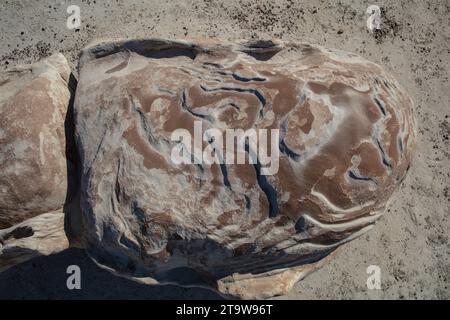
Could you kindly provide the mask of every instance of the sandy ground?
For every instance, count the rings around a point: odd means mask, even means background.
[[[416,104],[416,117],[419,129],[417,155],[408,176],[390,202],[385,215],[370,233],[345,246],[334,261],[298,284],[290,294],[281,298],[300,299],[344,299],[349,298],[372,299],[450,299],[450,248],[449,244],[450,216],[450,82],[450,2],[446,0],[432,1],[412,0],[370,2],[345,0],[337,1],[258,1],[238,0],[102,1],[98,0],[68,1],[2,0],[0,6],[0,68],[34,61],[55,51],[61,51],[75,67],[79,51],[91,39],[109,37],[154,37],[185,38],[212,37],[231,39],[267,38],[274,37],[289,40],[303,41],[354,52],[382,65],[396,77],[412,96]],[[0,275],[0,298],[102,298],[204,298],[217,296],[202,289],[183,289],[171,287],[148,289],[108,275],[91,264],[81,251],[73,249],[52,257],[36,259]],[[87,270],[88,285],[75,294],[65,290],[65,265],[78,263]],[[378,4],[383,10],[382,32],[375,36],[366,29],[366,7],[371,4]],[[366,286],[366,267],[377,264],[381,269],[382,290],[368,290]],[[69,30],[66,26],[66,7],[72,3],[80,6],[82,23],[79,30]]]

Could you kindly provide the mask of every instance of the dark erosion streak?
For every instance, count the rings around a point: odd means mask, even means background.
[[[261,82],[267,80],[264,78],[256,77],[250,78],[244,77],[239,75],[235,73],[230,74],[232,75],[234,79],[243,82],[257,81]]]
[[[351,170],[349,171],[348,172],[349,177],[355,180],[370,181],[375,182],[373,183],[377,184],[375,180],[374,179],[370,177],[366,177],[357,175],[352,171]]]
[[[400,154],[403,158],[403,151],[404,151],[402,139],[399,137],[398,140],[398,145],[400,150]]]
[[[260,114],[262,117],[263,113],[263,109],[266,104],[266,101],[262,93],[257,90],[258,89],[246,88],[225,87],[224,87],[209,89],[211,88],[206,88],[205,86],[201,85],[201,89],[206,92],[215,92],[223,90],[224,91],[233,91],[243,93],[250,93],[255,95],[261,103],[262,107],[260,111]]]
[[[235,73],[228,73],[224,71],[218,71],[219,74],[225,76],[231,75],[235,80],[243,82],[249,82],[253,81],[256,82],[262,82],[267,80],[265,78],[257,77],[250,77],[252,78],[242,76]]]
[[[389,168],[392,168],[392,166],[388,160],[386,158],[385,152],[381,145],[380,141],[377,139],[376,141],[379,149],[381,153],[382,157],[382,160],[383,164]]]
[[[293,160],[298,162],[300,159],[300,155],[291,150],[286,144],[284,140],[285,139],[282,139],[279,144],[279,146],[280,152],[286,155]]]
[[[223,176],[223,182],[225,186],[231,189],[231,185],[228,178],[228,174],[226,165],[223,163],[219,165]]]
[[[257,163],[254,166],[256,173],[257,177],[257,181],[259,186],[265,194],[269,203],[269,216],[270,218],[274,218],[278,215],[279,211],[277,200],[277,193],[275,189],[271,186],[264,175],[261,175],[261,165],[259,161],[257,159]]]
[[[245,204],[246,208],[246,209],[250,210],[251,208],[251,201],[250,197],[244,194],[245,201],[246,205]]]
[[[187,111],[192,115],[201,119],[208,120],[206,121],[213,122],[213,120],[209,117],[207,115],[203,115],[192,111],[191,107],[188,106],[187,101],[186,94],[184,90],[182,93],[181,102],[182,108]]]
[[[293,160],[297,162],[300,160],[300,155],[288,147],[285,141],[286,133],[287,135],[287,130],[286,119],[284,119],[282,124],[280,128],[282,135],[282,136],[279,143],[279,148],[280,152],[288,157]]]
[[[374,97],[374,100],[379,108],[383,115],[386,116],[386,112],[385,107],[384,107],[382,102],[376,97]]]

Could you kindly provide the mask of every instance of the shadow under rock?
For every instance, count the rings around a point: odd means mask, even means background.
[[[79,246],[81,240],[82,228],[82,222],[81,213],[79,205],[80,183],[81,168],[75,140],[74,105],[75,95],[77,84],[77,80],[71,72],[68,85],[71,95],[68,107],[64,124],[65,131],[66,147],[65,151],[67,168],[67,192],[63,210],[65,215],[64,228],[69,241],[72,246]]]
[[[82,249],[71,248],[53,255],[37,257],[9,269],[0,274],[0,299],[224,299],[218,293],[204,288],[185,288],[172,285],[145,285],[122,277],[118,277],[96,265]],[[67,279],[70,275],[66,273],[68,265],[76,265],[80,267],[81,273],[81,290],[69,290],[66,286]]]

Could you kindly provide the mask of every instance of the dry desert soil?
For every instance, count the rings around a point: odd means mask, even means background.
[[[95,0],[69,1],[1,0],[0,6],[0,70],[19,64],[33,62],[56,51],[62,52],[76,69],[79,51],[91,40],[97,38],[165,37],[174,39],[211,38],[235,39],[278,38],[312,43],[353,52],[382,65],[399,80],[415,101],[415,113],[418,126],[417,152],[409,174],[389,203],[384,216],[369,233],[344,246],[333,261],[297,284],[284,299],[450,299],[450,140],[450,0],[408,0],[367,2],[358,0],[325,1],[285,0],[226,0],[149,0],[105,1]],[[0,298],[69,298],[131,298],[146,299],[191,298],[196,299],[219,298],[216,294],[205,289],[165,286],[147,287],[112,275],[93,264],[80,249],[70,249],[56,255],[37,258],[10,269],[0,275]],[[366,9],[372,3],[382,8],[382,30],[374,34],[368,32]],[[69,291],[66,287],[66,267],[71,264],[80,265],[82,272],[82,290]],[[366,269],[369,265],[378,265],[381,270],[381,290],[368,290]],[[81,10],[81,27],[71,31],[65,26],[68,15],[66,10],[69,5],[78,5]]]

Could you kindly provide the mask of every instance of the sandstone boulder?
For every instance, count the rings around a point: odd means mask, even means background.
[[[415,134],[411,100],[397,82],[379,66],[352,54],[300,43],[263,41],[237,43],[148,40],[106,41],[93,44],[83,50],[80,62],[80,77],[75,100],[75,127],[82,168],[81,181],[81,207],[84,223],[84,245],[91,256],[100,264],[120,274],[152,283],[176,283],[182,285],[206,285],[225,293],[246,298],[271,296],[284,293],[299,279],[322,264],[336,248],[369,230],[381,215],[388,199],[405,176],[412,158]],[[207,164],[195,159],[195,150],[190,154],[193,164],[174,162],[173,151],[179,145],[172,135],[179,128],[195,136],[194,126],[199,121],[204,129],[262,129],[279,130],[279,137],[271,151],[279,152],[279,165],[275,174],[262,174],[261,162],[240,164],[219,163]],[[204,149],[218,141],[205,136],[199,148]],[[252,151],[247,144],[245,152],[251,155]]]
[[[65,135],[65,119],[71,95],[68,85],[71,72],[68,63],[62,54],[55,54],[50,57],[31,65],[22,66],[0,73],[0,229],[8,228],[16,224],[40,214],[56,210],[62,208],[66,198],[67,186],[66,140]]]

